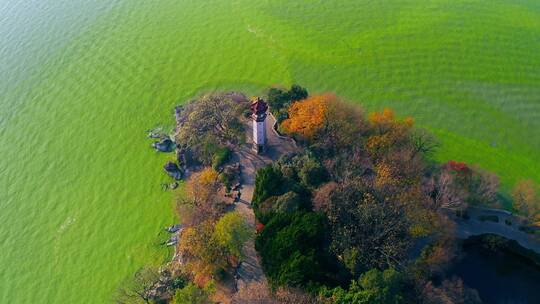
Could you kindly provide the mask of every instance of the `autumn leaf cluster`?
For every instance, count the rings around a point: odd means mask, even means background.
[[[307,139],[312,140],[318,132],[322,130],[328,122],[328,113],[329,105],[336,100],[336,96],[329,94],[320,95],[312,96],[304,100],[293,103],[289,109],[289,118],[284,121],[282,126],[288,133],[295,134]]]

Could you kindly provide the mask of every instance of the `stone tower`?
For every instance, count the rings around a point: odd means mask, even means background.
[[[265,120],[267,116],[268,105],[265,101],[258,97],[252,99],[251,105],[253,124],[253,149],[259,154],[263,153],[266,148],[267,139],[266,128],[266,124]]]

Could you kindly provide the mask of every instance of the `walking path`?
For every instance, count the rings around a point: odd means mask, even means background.
[[[450,210],[446,211],[447,215],[456,223],[456,227],[455,234],[457,238],[465,239],[471,236],[491,233],[505,237],[505,238],[514,240],[519,243],[522,247],[535,251],[536,253],[540,253],[540,242],[539,238],[519,230],[521,219],[517,216],[513,215],[509,212],[504,210],[491,209],[474,207],[470,207],[467,211],[469,218],[465,219],[461,217],[456,216],[455,212]],[[495,215],[498,219],[498,222],[487,220],[485,217],[494,217]],[[483,216],[484,220],[479,219]]]
[[[273,129],[275,121],[274,117],[269,115],[266,122],[267,140],[267,150],[263,155],[259,155],[251,149],[253,144],[252,133],[252,124],[246,125],[246,135],[247,143],[234,152],[234,157],[240,163],[242,184],[241,197],[240,201],[236,204],[235,209],[246,218],[249,225],[255,230],[255,218],[251,203],[253,196],[255,181],[255,177],[257,169],[266,166],[279,158],[283,154],[297,151],[297,147],[291,139],[279,136]],[[238,290],[246,287],[249,283],[256,282],[267,282],[261,266],[260,259],[255,249],[254,238],[248,241],[244,247],[244,258],[237,271],[237,286]]]

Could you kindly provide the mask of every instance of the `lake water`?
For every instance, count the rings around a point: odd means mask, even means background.
[[[474,243],[464,247],[464,255],[462,259],[454,265],[450,272],[461,277],[466,285],[475,289],[479,292],[481,298],[483,303],[500,304],[531,304],[540,303],[540,267],[536,266],[528,260],[520,256],[507,252],[495,250],[489,250],[478,243]]]
[[[440,1],[426,5],[425,1],[337,1],[167,0],[153,1],[131,0],[0,0],[0,303],[108,303],[118,283],[144,264],[163,262],[169,252],[156,244],[163,227],[174,222],[170,195],[161,190],[160,183],[168,181],[160,168],[169,157],[151,151],[145,132],[156,125],[172,123],[172,106],[206,90],[237,89],[256,95],[269,85],[299,83],[316,92],[329,90],[363,104],[369,111],[390,105],[401,115],[414,115],[418,125],[427,127],[441,138],[441,149],[436,158],[475,162],[500,174],[506,186],[521,176],[540,180],[540,99],[540,22],[538,1],[498,2]]]

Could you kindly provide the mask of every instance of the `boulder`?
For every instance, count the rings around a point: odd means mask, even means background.
[[[176,150],[176,157],[177,161],[180,165],[181,166],[187,168],[192,167],[197,164],[199,163],[192,152],[190,148],[185,148],[177,147]]]
[[[180,239],[176,236],[171,237],[167,242],[166,245],[169,246],[173,246],[177,244],[179,240]]]
[[[168,161],[164,166],[164,169],[167,174],[176,180],[180,180],[182,178],[183,174],[182,170],[178,166],[176,163]]]
[[[171,152],[174,150],[175,146],[174,142],[169,138],[166,138],[162,140],[157,142],[155,142],[151,145],[158,151],[163,152]]]
[[[173,225],[167,228],[167,232],[172,233],[174,233],[182,229],[182,225],[180,224],[176,224],[174,225]]]
[[[176,151],[176,159],[178,163],[182,166],[185,165],[186,162],[185,157],[185,150],[177,147],[175,153]]]
[[[173,190],[177,188],[178,188],[179,185],[178,182],[174,182],[170,184],[169,187],[169,188]]]
[[[164,137],[163,136],[163,135],[159,133],[155,132],[149,132],[148,134],[148,138],[156,139]]]
[[[146,297],[152,300],[152,303],[168,303],[172,298],[174,292],[171,287],[172,285],[172,281],[173,280],[169,279],[165,281],[161,278],[156,282],[155,282],[151,288],[145,291]]]
[[[168,135],[164,132],[162,127],[156,127],[156,128],[149,130],[148,129],[148,133],[147,137],[153,139],[163,139],[168,138]]]

